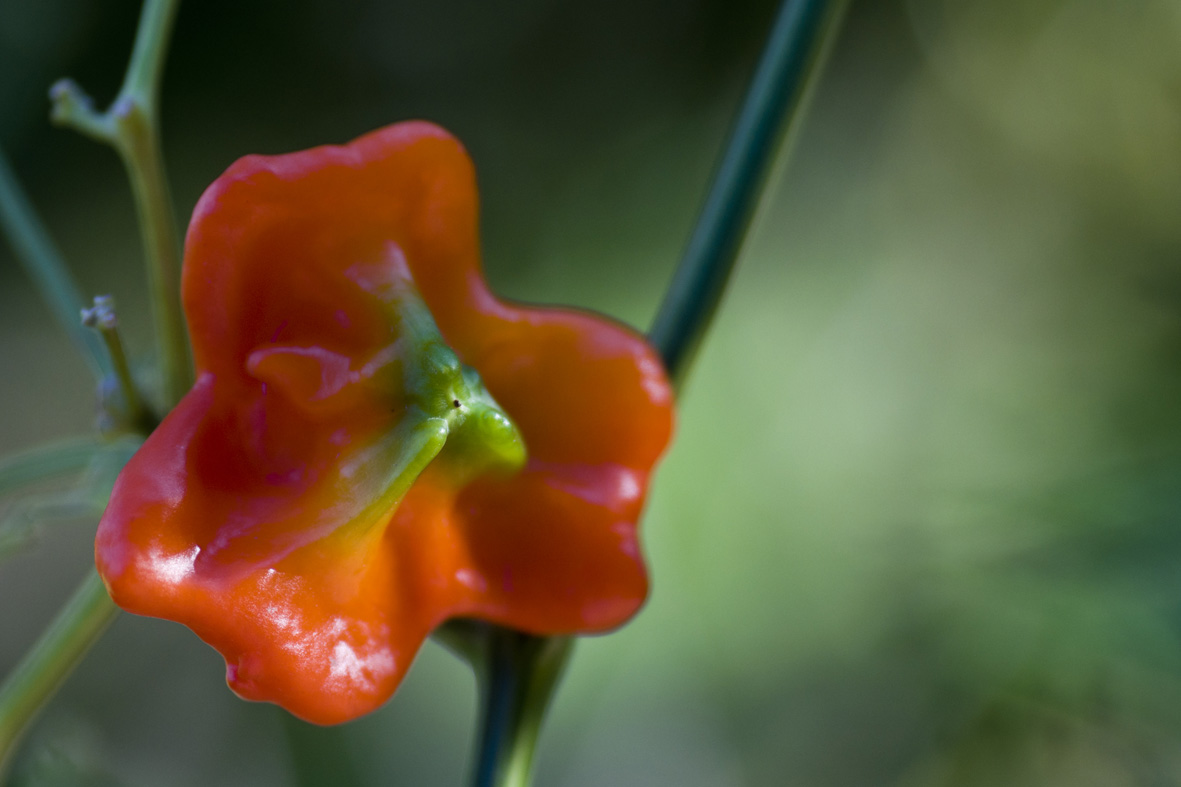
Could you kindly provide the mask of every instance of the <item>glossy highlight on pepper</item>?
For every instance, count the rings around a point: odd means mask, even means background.
[[[128,611],[181,621],[225,656],[229,686],[245,698],[275,702],[308,721],[337,724],[373,710],[392,694],[428,633],[450,617],[476,618],[539,635],[604,632],[630,619],[645,599],[648,579],[635,533],[650,475],[672,434],[672,393],[657,356],[639,334],[595,314],[506,303],[490,293],[480,270],[475,172],[461,144],[436,125],[411,121],[379,129],[350,143],[279,156],[242,158],[210,186],[198,204],[186,239],[182,294],[197,366],[197,383],[123,470],[98,530],[96,562],[114,600]]]

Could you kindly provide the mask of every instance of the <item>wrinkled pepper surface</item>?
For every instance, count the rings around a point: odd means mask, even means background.
[[[249,156],[235,163],[202,195],[186,237],[182,295],[197,367],[197,383],[123,470],[99,528],[95,550],[99,569],[114,600],[128,611],[180,621],[223,654],[230,686],[244,698],[274,702],[312,723],[338,723],[373,710],[391,695],[429,632],[449,618],[468,617],[544,635],[601,632],[623,624],[647,596],[647,578],[636,530],[650,475],[672,434],[672,394],[658,358],[641,336],[618,324],[586,312],[508,304],[491,294],[481,272],[474,169],[460,143],[436,125],[413,121],[382,128],[350,143],[273,157]]]

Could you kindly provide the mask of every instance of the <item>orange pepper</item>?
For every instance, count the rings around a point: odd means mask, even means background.
[[[99,527],[96,550],[98,568],[114,600],[127,611],[181,621],[226,657],[228,684],[243,698],[275,702],[308,721],[329,725],[376,709],[392,694],[428,633],[451,617],[475,618],[542,636],[602,632],[628,621],[645,599],[648,579],[635,532],[650,474],[671,436],[673,396],[658,357],[641,336],[596,314],[504,303],[490,292],[480,270],[474,167],[460,143],[436,125],[410,121],[374,131],[345,146],[326,146],[288,155],[243,157],[213,183],[198,203],[186,238],[183,296],[198,375],[196,384],[123,470]]]

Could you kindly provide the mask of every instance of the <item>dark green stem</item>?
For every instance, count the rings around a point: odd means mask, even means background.
[[[78,288],[55,245],[42,224],[20,186],[5,157],[0,152],[0,226],[9,239],[18,261],[22,264],[42,297],[50,307],[59,323],[82,354],[100,384],[111,370],[109,362],[97,337],[83,327],[79,316],[84,304]]]
[[[846,0],[784,0],[736,120],[707,197],[673,281],[649,334],[675,384],[680,385],[716,309],[752,221],[776,154],[797,124],[818,68],[833,39]],[[490,627],[482,651],[470,656],[481,684],[481,727],[474,787],[529,787],[534,751],[545,710],[572,648],[572,639],[565,637],[546,638]],[[479,640],[470,635],[475,629],[459,627],[448,631],[452,649],[470,654]]]
[[[773,27],[685,253],[649,335],[676,384],[680,383],[717,307],[754,214],[776,153],[799,117],[817,68],[833,37],[845,0],[785,0]],[[481,689],[481,727],[473,787],[527,787],[531,782],[533,757],[544,714],[573,645],[570,637],[538,637],[493,626],[486,629],[482,640],[475,625],[463,623],[450,627],[443,641],[474,663]]]
[[[481,725],[477,746],[476,768],[472,781],[473,787],[527,787],[531,784],[535,750],[545,713],[572,648],[573,640],[569,637],[540,637],[492,626],[488,628],[484,643],[484,652],[476,671],[480,689]]]
[[[729,137],[707,197],[678,268],[648,335],[660,353],[670,375],[679,387],[716,310],[757,209],[776,154],[798,124],[811,86],[833,38],[845,0],[784,0]]]

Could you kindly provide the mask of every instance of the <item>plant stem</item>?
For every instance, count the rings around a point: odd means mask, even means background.
[[[122,88],[106,112],[96,113],[89,98],[73,81],[61,80],[51,90],[53,121],[73,128],[115,148],[124,162],[136,201],[146,259],[159,362],[164,410],[170,409],[193,384],[187,337],[180,301],[180,238],[160,147],[158,100],[159,89],[169,38],[180,0],[145,0],[133,51]]]
[[[673,279],[650,330],[649,339],[660,353],[675,385],[680,386],[716,310],[757,209],[776,155],[798,125],[820,65],[834,38],[846,0],[785,0],[782,4],[716,170],[708,195]]]
[[[79,315],[83,305],[79,290],[54,243],[39,220],[4,156],[0,152],[0,225],[9,239],[15,253],[41,295],[50,307],[57,320],[80,351],[98,382],[110,372],[110,365],[100,343],[92,333],[83,328]]]
[[[4,775],[20,737],[33,718],[118,613],[97,573],[93,569],[51,625],[0,688],[0,782],[4,782]]]
[[[192,382],[188,343],[179,296],[180,241],[159,142],[158,94],[167,45],[180,0],[145,0],[130,63],[120,92],[106,112],[96,113],[88,96],[67,79],[51,88],[52,119],[113,146],[125,164],[136,200],[146,257],[160,368],[163,406],[169,410],[183,395]],[[0,689],[0,779],[24,729],[118,612],[97,573],[93,569],[76,593]],[[81,300],[46,236],[34,219],[4,162],[0,158],[0,216],[32,274],[63,321],[100,370],[100,381],[111,371],[117,371],[129,411],[138,414],[136,426],[147,431],[147,419],[112,324],[102,333],[110,341],[111,361],[102,353],[98,339],[82,329]]]
[[[149,283],[161,368],[162,389],[165,408],[171,409],[193,385],[187,333],[180,301],[180,239],[167,183],[155,123],[138,117],[130,123],[134,129],[135,151],[127,160],[139,162],[128,167],[139,210],[142,234],[149,261]]]
[[[531,784],[535,750],[543,719],[556,685],[571,652],[573,639],[569,637],[539,637],[491,625],[484,641],[484,658],[477,662],[477,678],[480,687],[481,725],[477,747],[476,767],[472,781],[473,787],[527,787]]]
[[[32,449],[0,458],[0,496],[19,490],[23,487],[84,469],[91,463],[93,459],[105,450],[105,444],[99,438],[91,436],[45,444]]]
[[[676,386],[683,382],[697,348],[715,312],[754,215],[776,154],[799,120],[819,66],[832,43],[846,0],[784,0],[734,125],[704,205],[676,273],[649,334]],[[481,685],[481,728],[474,787],[529,787],[534,751],[546,707],[571,651],[571,637],[539,637],[489,626],[482,657],[470,657]],[[463,654],[472,651],[471,630],[449,630],[449,646]]]
[[[100,334],[113,366],[113,376],[123,401],[113,408],[104,400],[100,405],[107,411],[106,416],[114,420],[117,426],[124,430],[146,435],[152,431],[156,421],[145,405],[131,371],[118,327],[118,321],[113,298],[109,296],[95,296],[92,308],[82,310],[82,323]]]

